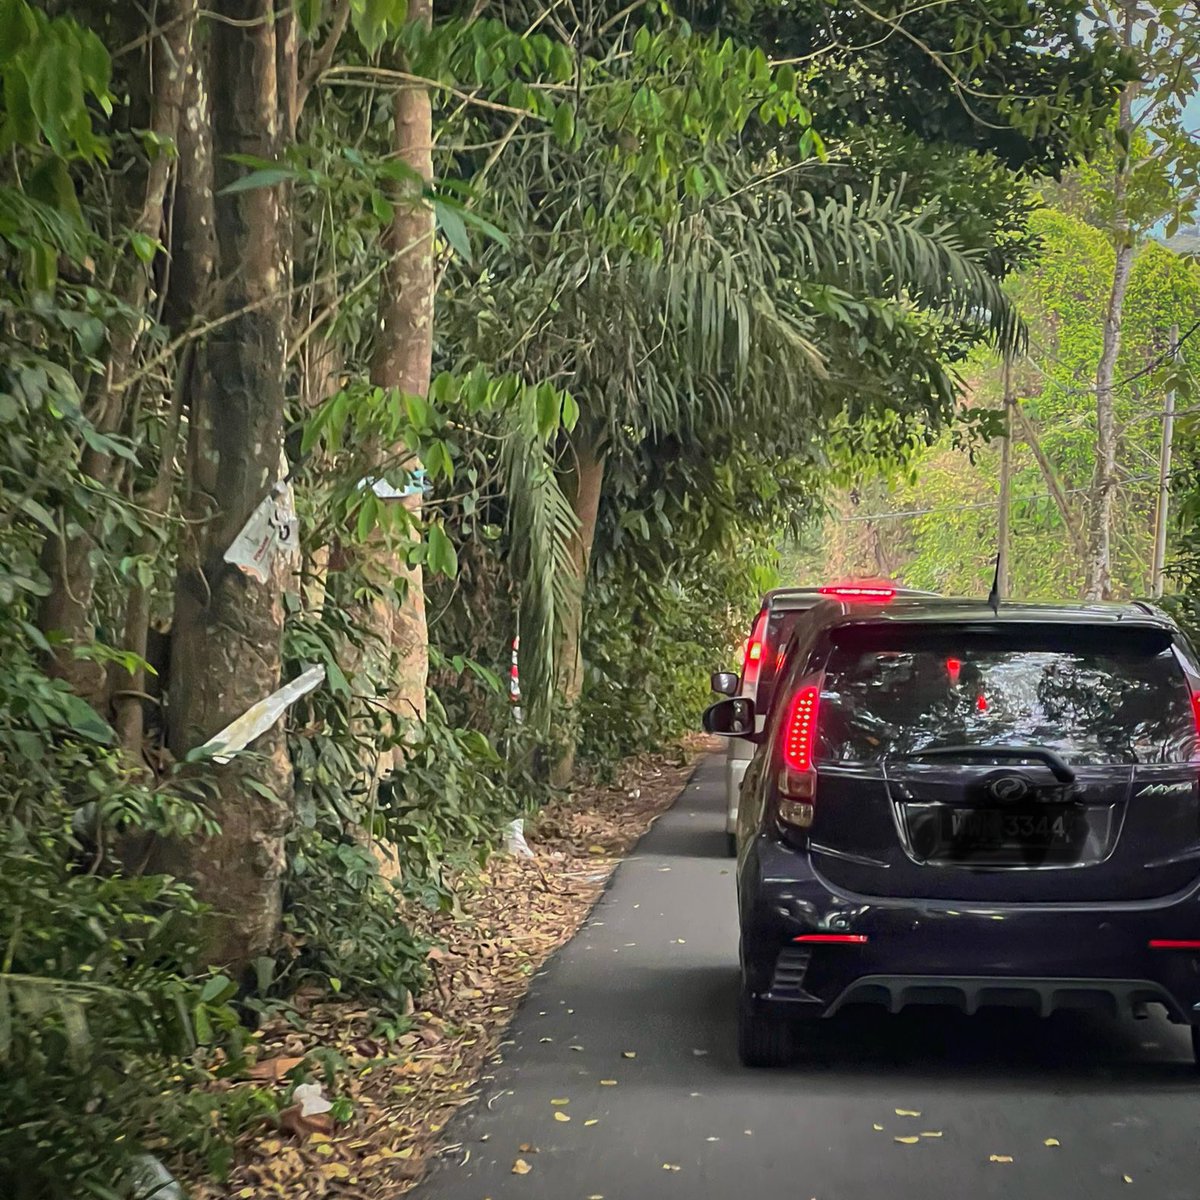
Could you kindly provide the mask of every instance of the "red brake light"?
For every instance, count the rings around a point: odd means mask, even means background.
[[[819,691],[813,684],[801,688],[792,699],[785,728],[784,755],[786,765],[792,770],[806,772],[812,768],[813,746],[819,702]]]
[[[812,824],[817,780],[814,764],[814,754],[817,731],[821,680],[819,676],[813,681],[802,684],[789,700],[782,732],[782,762],[778,777],[778,789],[781,794],[778,815],[781,822],[791,827],[806,828]]]
[[[767,615],[765,610],[760,610],[755,619],[746,647],[742,673],[743,691],[747,686],[754,687],[757,683],[758,672],[763,652],[763,637]]]
[[[1161,949],[1200,950],[1200,940],[1196,939],[1151,939],[1148,944],[1151,949]]]
[[[982,713],[988,711],[988,703],[984,695],[981,694],[977,696],[976,705],[977,710]]]
[[[836,598],[868,602],[886,603],[894,599],[896,595],[896,589],[890,586],[870,585],[828,585],[818,589],[820,594]]]
[[[962,665],[961,661],[955,658],[948,658],[946,661],[946,666],[951,682],[957,684],[960,676]]]
[[[1200,736],[1200,693],[1193,693],[1191,697],[1197,732]]]

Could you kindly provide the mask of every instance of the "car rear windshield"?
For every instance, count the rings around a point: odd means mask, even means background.
[[[819,724],[823,759],[864,764],[911,756],[939,746],[1036,746],[1054,751],[1077,765],[1185,762],[1196,753],[1196,718],[1190,692],[1166,631],[1058,626],[971,628],[951,627],[921,629],[864,627],[835,630],[823,686]]]
[[[782,661],[782,657],[799,619],[824,598],[815,594],[803,607],[790,607],[785,610],[775,609],[770,610],[766,630],[763,653],[755,698],[757,711],[766,712],[769,707],[775,683]]]

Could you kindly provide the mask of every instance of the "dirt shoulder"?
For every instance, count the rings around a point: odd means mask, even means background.
[[[460,880],[461,913],[455,917],[423,914],[415,920],[422,932],[441,947],[431,953],[432,983],[420,1000],[410,1028],[392,1042],[380,1035],[376,1014],[351,1002],[312,1002],[302,1031],[280,1022],[263,1030],[254,1080],[240,1086],[275,1087],[283,1095],[291,1080],[281,1078],[308,1056],[333,1050],[339,1058],[336,1086],[327,1095],[353,1103],[353,1116],[336,1125],[327,1114],[303,1120],[296,1108],[284,1113],[280,1128],[260,1128],[242,1139],[229,1183],[192,1185],[189,1192],[199,1200],[285,1196],[393,1197],[415,1186],[442,1145],[444,1129],[459,1107],[471,1103],[513,1015],[541,964],[574,934],[604,889],[614,869],[661,813],[671,807],[709,742],[696,737],[677,754],[627,762],[612,786],[590,786],[549,804],[525,829],[533,859],[497,855],[474,878]]]

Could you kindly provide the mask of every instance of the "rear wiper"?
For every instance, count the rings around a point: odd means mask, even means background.
[[[1046,748],[1031,746],[1015,746],[1009,745],[995,746],[955,745],[931,748],[897,756],[902,760],[941,757],[945,758],[980,757],[1019,759],[1037,759],[1048,767],[1057,780],[1063,783],[1075,782],[1076,774],[1060,755]]]

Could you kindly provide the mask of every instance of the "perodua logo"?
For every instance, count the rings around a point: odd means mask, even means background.
[[[998,776],[988,784],[988,792],[996,800],[1003,803],[1013,803],[1024,799],[1030,794],[1031,786],[1028,780],[1019,774]]]

